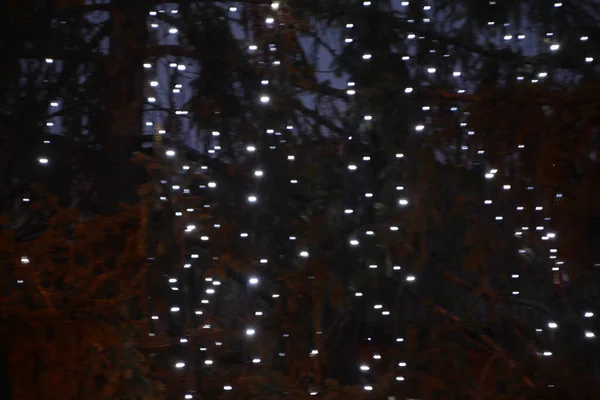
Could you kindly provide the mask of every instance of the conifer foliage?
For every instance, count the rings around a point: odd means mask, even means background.
[[[3,276],[0,308],[1,330],[12,386],[13,398],[32,399],[40,396],[51,399],[78,398],[119,398],[123,399],[152,398],[153,387],[144,371],[148,368],[137,346],[137,340],[147,336],[146,309],[147,278],[151,275],[150,266],[140,244],[145,241],[139,208],[125,208],[118,214],[101,219],[85,220],[75,209],[63,209],[39,191],[30,200],[29,211],[43,215],[44,230],[27,239],[20,235],[20,221],[6,217],[2,222],[4,228],[1,232]]]
[[[597,392],[597,237],[598,54],[593,46],[600,24],[597,2],[392,0],[252,1],[124,1],[11,3],[10,20],[2,29],[14,35],[3,62],[2,133],[2,203],[7,216],[2,233],[2,267],[7,271],[1,314],[12,376],[27,370],[27,378],[15,380],[14,398],[34,396],[29,380],[57,398],[142,398],[161,394],[168,399],[368,398],[479,399],[592,398]],[[40,180],[58,198],[49,202],[28,184]],[[93,371],[81,377],[78,363]]]

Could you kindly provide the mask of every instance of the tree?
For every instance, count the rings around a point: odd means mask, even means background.
[[[2,296],[0,303],[1,335],[8,358],[13,397],[27,399],[42,396],[53,399],[86,398],[155,399],[155,383],[147,377],[145,359],[137,350],[137,339],[147,336],[146,312],[147,280],[151,273],[151,267],[140,247],[146,237],[141,222],[143,216],[137,207],[124,208],[118,215],[86,221],[76,210],[60,208],[54,199],[46,197],[40,190],[31,197],[29,207],[46,229],[32,237],[24,237],[23,222],[13,215],[4,217],[0,239],[3,271]]]
[[[595,157],[582,157],[595,135],[593,54],[583,45],[598,27],[593,3],[495,2],[359,2],[187,2],[176,6],[111,3],[109,24],[89,23],[112,31],[110,57],[88,51],[87,84],[91,140],[111,149],[96,163],[103,166],[119,153],[118,170],[86,170],[88,176],[103,176],[97,193],[121,196],[131,184],[127,146],[114,145],[126,136],[140,137],[142,121],[156,132],[154,157],[144,159],[152,184],[143,186],[144,201],[152,216],[147,250],[166,276],[151,292],[157,298],[151,331],[168,352],[155,351],[155,366],[183,374],[169,383],[173,396],[277,397],[283,392],[301,397],[316,393],[326,396],[399,397],[550,398],[596,388],[577,373],[580,365],[593,366],[593,275],[591,251],[595,188],[572,183],[594,177]],[[591,237],[561,246],[546,246],[563,237],[576,237],[586,228]],[[340,79],[319,72],[327,53]],[[71,16],[108,6],[70,8]],[[525,29],[534,53],[520,45]],[[118,56],[129,45],[133,49],[131,60]],[[359,386],[346,390],[328,378]],[[141,115],[140,98],[148,97],[147,112]],[[561,349],[566,339],[580,349]],[[81,86],[73,80],[67,99]],[[144,79],[154,81],[144,95]],[[563,217],[575,231],[563,230]],[[513,231],[512,222],[530,229]]]

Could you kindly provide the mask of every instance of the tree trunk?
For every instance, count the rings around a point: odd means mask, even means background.
[[[109,208],[121,201],[131,203],[138,202],[137,187],[143,180],[144,174],[139,167],[132,166],[130,159],[133,151],[139,150],[143,128],[144,87],[146,79],[143,64],[146,60],[148,35],[146,18],[148,14],[147,2],[140,0],[120,0],[111,2],[111,18],[112,28],[109,51],[105,68],[105,75],[107,86],[105,102],[106,112],[106,131],[100,133],[99,140],[105,150],[98,164],[102,170],[97,176],[101,177],[98,182],[98,192],[102,205]]]
[[[0,398],[7,399],[12,399],[12,387],[10,378],[8,374],[8,357],[5,350],[2,346],[0,349]]]

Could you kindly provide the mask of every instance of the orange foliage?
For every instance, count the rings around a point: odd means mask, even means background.
[[[114,398],[115,393],[125,393],[130,389],[131,367],[131,354],[134,350],[134,340],[144,329],[143,321],[132,316],[141,311],[145,280],[148,270],[144,257],[138,249],[140,230],[140,211],[136,208],[126,208],[119,215],[84,221],[76,211],[51,209],[46,202],[35,203],[33,208],[51,216],[35,238],[25,241],[18,237],[14,230],[0,230],[0,261],[3,271],[1,284],[2,292],[0,299],[0,338],[8,345],[10,374],[13,381],[13,397],[17,399],[43,398],[48,399],[85,398]]]

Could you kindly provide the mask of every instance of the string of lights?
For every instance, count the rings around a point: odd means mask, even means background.
[[[280,168],[294,175],[288,177],[289,186],[304,187],[300,171],[311,162],[290,150],[296,139],[293,124],[286,124],[282,134],[279,127],[268,123],[268,111],[279,93],[275,82],[284,61],[278,55],[278,44],[271,41],[285,21],[287,4],[276,1],[269,4],[245,5],[224,5],[222,11],[237,14],[241,12],[253,13],[262,20],[267,33],[250,35],[244,38],[257,78],[255,125],[249,132],[226,132],[220,125],[201,127],[210,144],[198,150],[201,156],[196,162],[185,159],[186,142],[177,136],[190,127],[184,99],[178,99],[174,115],[180,129],[167,130],[157,113],[144,124],[162,139],[157,148],[162,149],[171,175],[159,179],[164,189],[157,197],[160,203],[171,203],[179,236],[195,238],[177,267],[165,266],[165,280],[172,294],[166,317],[157,313],[150,316],[153,336],[163,330],[177,332],[170,359],[173,369],[187,378],[182,385],[184,398],[193,399],[197,390],[196,377],[217,374],[199,369],[226,369],[218,363],[227,339],[241,339],[242,365],[256,368],[257,374],[289,357],[284,351],[265,344],[268,340],[278,345],[297,338],[285,330],[266,329],[263,325],[275,312],[262,296],[267,293],[271,301],[283,303],[284,289],[275,282],[279,277],[261,275],[268,265],[288,264],[307,266],[318,261],[319,251],[301,229],[289,229],[288,240],[294,244],[294,260],[279,259],[265,251],[263,217],[274,206],[267,200],[274,183],[266,183],[273,168],[283,159],[289,164]],[[425,102],[427,88],[422,82],[423,74],[431,81],[452,81],[456,96],[472,95],[476,86],[460,68],[452,68],[455,61],[450,54],[432,51],[435,62],[424,65],[417,55],[423,25],[436,24],[434,5],[421,5],[421,20],[414,23],[416,33],[406,32],[407,54],[376,54],[369,46],[367,34],[356,34],[367,30],[360,18],[371,13],[403,13],[409,25],[412,2],[402,1],[399,7],[389,7],[384,2],[360,1],[362,10],[355,15],[356,20],[344,24],[343,41],[345,48],[353,50],[365,66],[345,83],[349,104],[354,104],[360,124],[343,139],[342,154],[347,193],[339,216],[352,227],[344,238],[346,255],[363,253],[352,262],[359,265],[362,285],[350,284],[346,289],[356,301],[366,305],[365,342],[371,341],[371,334],[383,325],[393,332],[393,344],[399,351],[389,359],[376,347],[367,360],[357,360],[363,391],[377,391],[376,381],[368,377],[380,364],[394,365],[394,380],[402,385],[406,378],[407,361],[404,357],[404,334],[398,332],[399,314],[409,313],[383,297],[371,282],[384,279],[416,287],[421,277],[406,263],[398,262],[386,249],[385,256],[370,256],[381,246],[394,246],[406,229],[405,222],[413,211],[415,188],[407,185],[405,172],[391,178],[388,184],[394,187],[394,210],[387,218],[375,221],[362,210],[374,209],[387,202],[386,194],[372,188],[357,194],[356,183],[378,179],[370,174],[370,165],[377,163],[395,164],[402,171],[407,170],[416,157],[403,142],[379,155],[369,150],[371,133],[377,130],[382,118],[377,107],[366,100],[361,83],[370,72],[368,65],[379,62],[378,57],[400,57],[412,75],[403,95],[417,103],[420,113],[410,123],[409,137],[435,137],[440,129],[433,114],[438,111],[433,103]],[[525,143],[514,143],[514,156],[501,165],[493,165],[484,146],[486,133],[474,130],[463,96],[450,109],[461,121],[463,160],[471,160],[474,152],[480,159],[472,162],[485,166],[483,204],[495,224],[507,224],[516,240],[528,243],[535,237],[536,247],[543,249],[550,267],[546,283],[557,286],[570,283],[556,244],[561,235],[552,225],[552,204],[544,203],[542,194],[536,185],[510,181],[509,170],[520,161],[526,148]],[[149,76],[147,101],[154,106],[165,106],[171,100],[159,90],[166,86],[171,95],[185,95],[188,83],[182,74],[193,68],[182,61],[169,61],[164,73],[152,59],[143,65]],[[540,40],[540,52],[558,56],[563,47],[556,33],[547,33],[541,38],[532,38],[503,22],[493,39],[498,44],[515,50]],[[212,160],[227,159],[245,172],[243,200],[223,191],[222,176],[207,165]],[[508,294],[513,297],[526,296],[531,289],[524,271],[511,267],[501,272],[511,282]],[[548,69],[529,71],[523,66],[525,72],[516,76],[517,82],[541,84],[551,79],[561,79],[561,72]],[[322,331],[315,326],[316,332],[307,355],[317,366],[323,352]],[[584,324],[583,339],[594,339],[595,331],[584,323],[594,317],[595,309],[591,306],[577,311]],[[236,159],[224,154],[223,136],[233,137],[241,149]],[[242,320],[231,332],[213,323],[225,310],[228,318]],[[235,391],[238,385],[234,381],[240,370],[230,369],[220,390],[227,392]],[[231,248],[241,251],[237,260],[245,266],[232,269]],[[43,153],[36,159],[42,168],[52,167],[52,160]],[[320,382],[313,382],[306,386],[309,393],[316,396],[321,392]],[[546,320],[547,330],[560,330],[560,320]],[[527,244],[518,248],[518,257],[528,257],[531,250]],[[163,13],[177,15],[177,9],[151,11],[150,17]],[[232,300],[215,300],[226,295],[228,290],[240,296]],[[592,65],[595,57],[587,54],[581,62]],[[535,349],[543,356],[552,356],[551,349]],[[493,30],[502,23],[491,20],[487,25]],[[53,113],[61,103],[54,100],[49,106]],[[149,26],[155,30],[165,26],[152,21]],[[168,35],[177,35],[177,27],[168,27]],[[451,163],[446,157],[438,156],[437,163]],[[580,36],[581,45],[589,43],[589,36]],[[242,278],[237,281],[231,277],[240,269]],[[47,129],[57,128],[56,122],[46,122]],[[557,192],[554,201],[560,202],[564,194]],[[564,4],[557,1],[552,7],[559,10]],[[232,311],[242,303],[245,309]],[[21,263],[30,263],[25,255]],[[170,322],[159,325],[163,318]]]

